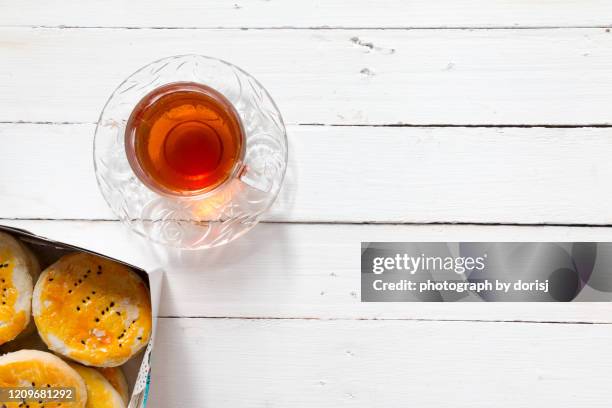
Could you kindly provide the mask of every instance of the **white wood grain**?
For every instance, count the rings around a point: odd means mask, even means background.
[[[411,241],[612,240],[612,228],[596,228],[433,225],[343,225],[334,222],[438,222],[608,224],[612,220],[609,154],[610,129],[420,128],[289,126],[291,166],[285,187],[268,221],[331,222],[327,224],[264,223],[230,246],[206,252],[165,251],[148,245],[114,221],[4,220],[0,221],[148,267],[164,265],[167,271],[161,305],[161,318],[154,361],[151,407],[442,407],[608,407],[612,394],[609,384],[612,303],[366,304],[359,303],[359,243],[368,240]],[[138,67],[166,55],[195,52],[231,60],[256,76],[270,90],[289,124],[392,124],[595,125],[610,124],[612,56],[609,1],[427,0],[370,2],[365,0],[293,1],[224,0],[171,2],[63,1],[38,2],[25,0],[16,5],[0,3],[0,122],[49,122],[54,124],[0,124],[0,218],[113,218],[96,189],[91,160],[93,125],[105,100],[118,83]],[[93,27],[46,29],[41,26]],[[593,27],[553,29],[544,27]]]
[[[278,103],[287,123],[371,124],[610,124],[612,69],[612,34],[605,29],[495,30],[256,30],[56,29],[0,28],[0,121],[95,122],[106,99],[120,82],[139,67],[165,56],[188,53],[208,54],[233,62],[260,79]]]
[[[486,128],[389,128],[290,126],[288,130],[290,149],[289,171],[278,201],[266,219],[275,221],[328,222],[377,222],[414,223],[437,222],[609,224],[612,219],[612,200],[610,154],[610,129]],[[56,125],[0,124],[0,141],[3,147],[0,173],[6,175],[0,184],[0,216],[4,218],[114,219],[98,190],[92,166],[93,125]]]
[[[82,2],[74,0],[53,0],[45,2],[44,6],[35,0],[21,0],[18,7],[9,2],[0,2],[0,25],[13,25],[145,27],[370,27],[475,27],[576,26],[609,25],[612,8],[610,2],[603,0],[568,0],[528,1],[496,0],[410,0],[387,0],[374,2],[366,0],[265,1],[257,0],[210,0],[206,1],[190,0],[178,2],[153,2],[145,0],[134,0],[127,2],[120,0]]]
[[[340,407],[387,408],[411,407],[434,408],[453,406],[458,408],[609,407],[612,391],[609,383],[612,325],[583,325],[487,323],[358,321],[328,322],[317,321],[221,320],[171,320],[161,319],[153,362],[151,407],[276,407],[280,408],[309,407],[336,408]]]
[[[81,246],[148,268],[163,266],[167,270],[159,313],[163,316],[222,317],[255,318],[374,319],[478,320],[584,322],[612,323],[612,303],[395,303],[360,303],[360,241],[612,241],[612,228],[433,226],[261,224],[244,237],[224,248],[197,252],[170,251],[151,247],[120,226],[118,222],[18,221],[1,220],[1,223],[24,228],[40,235]]]

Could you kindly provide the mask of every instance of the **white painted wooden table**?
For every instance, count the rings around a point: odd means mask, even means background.
[[[361,304],[359,298],[359,243],[363,240],[612,240],[612,32],[612,4],[609,0],[523,1],[505,0],[267,1],[253,0],[163,1],[0,1],[0,222],[97,250],[144,266],[165,265],[168,271],[162,300],[151,407],[609,407],[612,396],[612,304]],[[261,80],[275,98],[288,124],[291,160],[286,184],[272,212],[253,232],[228,247],[203,253],[159,253],[122,229],[98,194],[92,167],[92,136],[97,115],[113,88],[135,69],[159,57],[192,52],[216,56],[236,63]]]

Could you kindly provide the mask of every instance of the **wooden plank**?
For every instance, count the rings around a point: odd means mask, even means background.
[[[271,221],[428,223],[433,222],[594,224],[609,224],[612,219],[612,189],[608,186],[612,176],[609,153],[610,129],[478,128],[388,128],[289,126],[290,160],[289,171],[277,202],[266,219]],[[0,203],[0,216],[4,218],[114,219],[98,191],[92,164],[93,125],[56,125],[0,124],[0,138],[3,148],[3,158],[0,162],[0,173],[7,175],[0,186],[3,197]]]
[[[95,122],[106,99],[121,81],[138,68],[163,56],[191,53],[203,53],[234,62],[261,80],[278,103],[286,121],[292,124],[316,123],[335,124],[523,124],[585,125],[610,123],[612,71],[612,34],[606,29],[426,30],[167,30],[0,28],[0,60],[4,63],[0,72],[0,121]]]
[[[235,1],[213,0],[203,2],[195,0],[182,1],[178,3],[140,0],[125,2],[120,0],[79,2],[74,0],[54,0],[46,2],[43,8],[34,0],[23,0],[17,5],[6,2],[0,3],[0,25],[13,25],[147,27],[303,27],[475,27],[592,26],[609,25],[612,8],[609,1],[602,0],[572,1],[520,2],[509,0],[471,0],[458,2],[451,0],[412,0],[408,2],[400,0],[389,0],[373,3],[366,0],[265,1],[251,0],[239,0]]]
[[[499,323],[401,322],[379,321],[306,321],[161,319],[153,363],[151,406],[155,408],[174,406],[197,407],[319,407],[326,408],[349,407],[379,407],[396,408],[410,406],[429,408],[449,406],[449,397],[456,408],[492,407],[608,407],[612,392],[609,386],[609,364],[612,354],[609,344],[612,325],[543,325]]]
[[[88,248],[149,269],[163,264],[167,272],[164,284],[160,313],[164,316],[267,318],[355,319],[502,320],[612,323],[612,303],[425,303],[360,303],[360,242],[366,241],[612,241],[612,228],[510,227],[458,226],[330,225],[282,224],[261,224],[254,230],[229,246],[207,251],[184,252],[152,247],[120,226],[118,222],[20,221],[2,220],[1,223],[27,229],[37,234]]]

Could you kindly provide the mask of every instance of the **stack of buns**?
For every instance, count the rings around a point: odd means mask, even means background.
[[[40,273],[40,266],[35,256],[24,244],[7,234],[0,232],[0,344],[4,350],[12,351],[0,357],[0,387],[71,387],[75,389],[75,398],[67,402],[28,402],[29,407],[124,408],[128,405],[129,392],[126,380],[120,367],[147,345],[151,337],[152,319],[149,291],[144,281],[126,266],[102,257],[82,252],[77,252],[66,255]],[[2,407],[12,408],[11,403],[5,403]]]

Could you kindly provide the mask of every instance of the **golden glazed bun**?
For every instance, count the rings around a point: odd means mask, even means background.
[[[143,280],[135,273],[125,266],[107,259],[86,253],[73,253],[63,257],[44,271],[35,286],[32,305],[35,322],[41,338],[51,350],[85,365],[100,367],[114,367],[123,364],[147,344],[151,336],[152,318],[149,292]]]
[[[87,390],[87,401],[86,408],[125,408],[126,405],[120,395],[110,382],[97,370],[95,369],[76,364],[70,364],[75,369],[85,382]]]
[[[38,276],[40,269],[38,262],[32,253],[21,243],[8,234],[0,232],[0,346],[14,339],[27,328],[30,321],[33,283]]]
[[[85,383],[81,376],[65,362],[58,357],[50,353],[34,350],[20,350],[0,357],[0,387],[60,387],[70,387],[75,389],[74,401],[40,403],[36,402],[29,402],[25,405],[17,402],[4,403],[7,408],[12,408],[29,406],[33,408],[43,406],[49,408],[53,407],[72,408],[85,408],[87,401],[87,391]]]
[[[122,369],[118,367],[111,367],[107,368],[98,368],[98,370],[111,384],[119,394],[127,407],[129,400],[129,390],[127,381]]]

